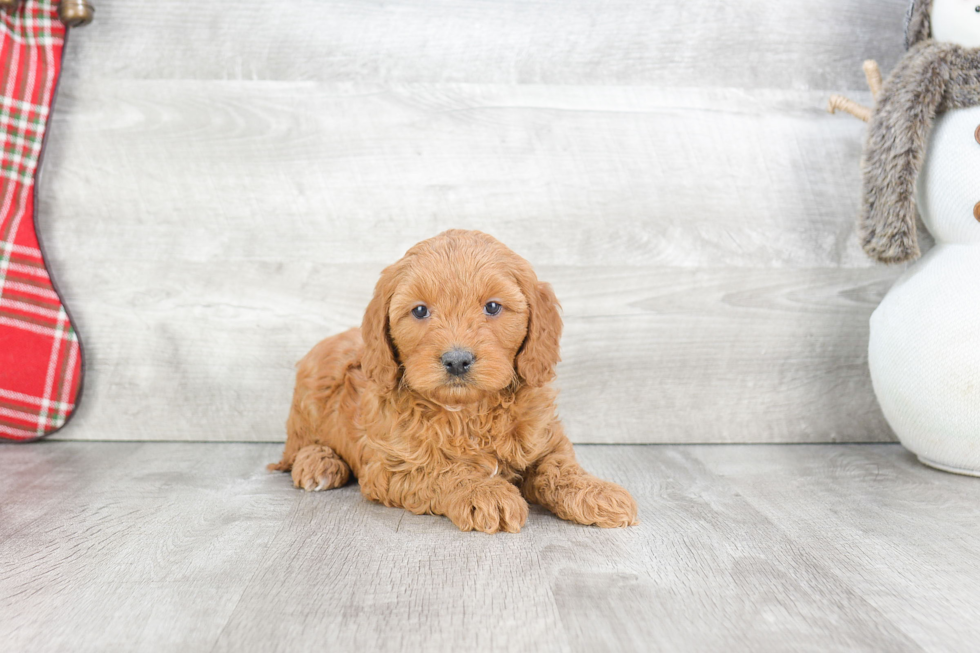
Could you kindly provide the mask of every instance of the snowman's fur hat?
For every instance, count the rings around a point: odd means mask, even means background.
[[[900,263],[917,258],[920,254],[917,235],[918,213],[915,196],[916,182],[924,160],[933,123],[937,115],[949,110],[980,106],[980,49],[970,49],[951,43],[939,43],[930,38],[929,12],[931,0],[913,2],[909,13],[908,36],[911,46],[885,82],[874,106],[862,160],[863,188],[862,213],[859,220],[859,231],[865,253],[881,262]]]
[[[912,0],[906,14],[905,25],[905,45],[907,50],[920,42],[930,38],[931,32],[930,12],[932,3],[932,0]]]

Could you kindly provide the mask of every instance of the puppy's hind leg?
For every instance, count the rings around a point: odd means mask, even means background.
[[[292,464],[292,478],[295,487],[310,491],[318,491],[336,488],[345,485],[350,477],[350,467],[329,447],[325,445],[310,445],[299,450]]]
[[[270,471],[291,472],[294,486],[309,491],[318,491],[342,486],[350,480],[351,468],[335,450],[312,435],[311,423],[296,406],[300,402],[295,402],[287,423],[287,439],[281,461],[267,466]]]

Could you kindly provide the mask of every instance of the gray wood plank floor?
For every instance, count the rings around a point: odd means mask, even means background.
[[[536,508],[520,535],[461,534],[444,518],[416,515],[367,503],[354,485],[315,495],[292,490],[286,475],[266,473],[263,464],[278,457],[279,445],[214,443],[48,443],[0,446],[0,641],[8,651],[272,650],[511,650],[544,651],[661,650],[696,651],[965,650],[980,638],[979,482],[926,469],[898,445],[578,446],[579,457],[588,469],[628,486],[639,500],[641,524],[633,529],[608,531],[567,524]]]

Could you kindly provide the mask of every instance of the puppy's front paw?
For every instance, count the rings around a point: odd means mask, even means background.
[[[292,478],[295,487],[310,491],[318,491],[340,487],[346,484],[350,475],[350,468],[330,447],[319,445],[312,445],[303,448],[298,452],[292,467]]]
[[[488,482],[479,483],[461,491],[450,500],[445,514],[463,531],[477,530],[487,533],[495,533],[501,531],[517,533],[526,522],[529,510],[528,506],[517,487],[499,478]]]
[[[625,527],[637,524],[637,505],[630,493],[619,485],[589,476],[579,482],[560,489],[555,496],[552,508],[559,517],[585,525],[594,525],[605,528]]]

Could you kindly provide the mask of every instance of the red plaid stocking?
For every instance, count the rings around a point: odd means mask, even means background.
[[[63,426],[74,410],[81,386],[81,359],[78,338],[47,272],[35,231],[35,180],[45,132],[60,70],[66,31],[59,19],[55,0],[26,0],[14,14],[0,13],[0,209],[0,439],[31,440],[51,433]]]

